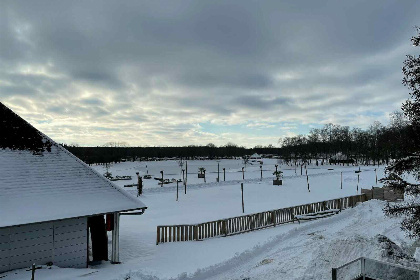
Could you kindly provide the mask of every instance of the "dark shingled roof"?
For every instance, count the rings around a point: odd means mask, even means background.
[[[27,150],[31,151],[36,154],[42,153],[44,151],[50,152],[52,144],[49,140],[43,137],[42,134],[20,117],[2,103],[0,101],[0,130],[1,134],[0,139],[0,148],[3,149],[8,148],[14,150]]]

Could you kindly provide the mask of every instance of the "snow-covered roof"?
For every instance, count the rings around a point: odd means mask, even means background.
[[[4,227],[84,216],[141,209],[146,207],[141,201],[109,181],[100,174],[88,166],[64,148],[53,141],[26,122],[1,103],[0,104],[0,130],[2,134],[0,138],[0,211],[2,215],[0,219],[0,227]]]

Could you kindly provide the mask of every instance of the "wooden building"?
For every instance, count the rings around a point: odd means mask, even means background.
[[[0,102],[0,246],[0,272],[27,267],[34,263],[38,265],[51,264],[61,267],[73,267],[78,268],[87,267],[89,260],[89,236],[91,236],[93,258],[97,260],[108,260],[108,249],[106,227],[112,230],[112,248],[111,261],[115,263],[119,262],[119,216],[121,212],[134,211],[140,214],[147,208],[142,202],[105,178],[55,142],[40,132]],[[108,216],[108,226],[103,217]]]

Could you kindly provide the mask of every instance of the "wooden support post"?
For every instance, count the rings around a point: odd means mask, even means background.
[[[157,226],[157,236],[156,245],[158,245],[160,241],[160,228],[161,227]]]
[[[343,175],[341,171],[341,190],[343,187]]]
[[[243,187],[243,183],[241,183],[241,187],[242,197],[242,210],[244,214],[244,196]]]
[[[262,165],[260,165],[261,179],[261,181],[263,176],[262,171]]]
[[[242,167],[242,171],[243,179],[244,181],[244,167]]]
[[[223,168],[224,180],[224,182],[226,178],[225,173],[225,168]]]
[[[111,263],[114,264],[118,264],[120,263],[119,258],[119,226],[120,216],[118,212],[116,212],[112,215],[114,215],[114,227],[112,231],[112,250]]]
[[[337,272],[336,268],[332,268],[332,280],[337,280]]]
[[[378,179],[377,176],[377,169],[375,167],[375,172],[376,182],[376,186],[377,184]]]
[[[184,191],[186,195],[187,193],[187,180],[185,180],[184,183]]]
[[[182,169],[182,174],[183,182],[185,179],[185,175],[184,177],[185,173],[184,175],[185,169]]]
[[[35,263],[33,263],[31,269],[31,280],[35,280],[35,272],[36,268],[35,267]]]
[[[160,172],[162,176],[161,181],[161,187],[163,187],[163,183],[164,179],[163,173],[164,171],[163,170],[161,171]]]
[[[303,165],[301,165],[301,175],[303,175]]]

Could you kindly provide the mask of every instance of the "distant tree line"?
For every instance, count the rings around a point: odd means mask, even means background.
[[[218,147],[211,143],[204,146],[196,145],[173,147],[128,147],[125,145],[119,145],[115,143],[109,144],[109,143],[103,146],[93,147],[81,147],[77,145],[62,145],[68,150],[86,163],[90,164],[95,163],[119,162],[123,160],[133,161],[136,160],[161,159],[166,158],[188,159],[207,158],[211,159],[222,158],[242,157],[253,153],[266,154],[279,154],[281,150],[270,145],[266,147],[260,146],[253,148],[247,148],[231,143]]]
[[[67,149],[88,164],[97,163],[119,162],[123,160],[129,161],[167,158],[188,159],[207,158],[211,159],[222,158],[243,157],[254,153],[277,156],[288,162],[303,162],[310,159],[319,159],[327,162],[337,154],[361,164],[369,164],[388,163],[389,159],[400,158],[414,147],[413,130],[402,113],[396,112],[391,114],[389,126],[385,126],[376,121],[366,129],[354,128],[329,123],[320,128],[311,129],[308,135],[300,135],[279,139],[280,148],[271,145],[265,146],[258,145],[253,148],[247,148],[230,143],[219,147],[211,143],[204,145],[194,145],[174,147],[129,147],[125,142],[110,142],[103,146],[91,147],[81,147],[77,145],[62,145]]]
[[[328,161],[337,154],[341,154],[344,158],[351,159],[361,164],[369,164],[388,163],[390,159],[398,158],[405,154],[412,149],[414,139],[409,135],[413,135],[413,127],[409,125],[403,114],[399,112],[396,112],[391,115],[389,126],[385,126],[376,121],[366,129],[354,128],[332,124],[327,124],[320,128],[313,128],[308,135],[299,135],[291,137],[286,137],[280,140],[282,147],[280,152],[282,156],[286,161],[300,160],[304,161],[313,158],[321,159]]]

